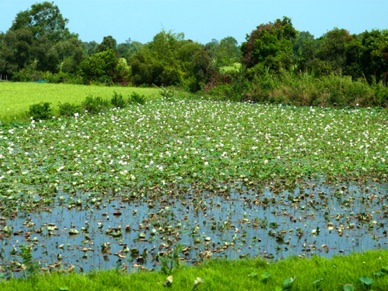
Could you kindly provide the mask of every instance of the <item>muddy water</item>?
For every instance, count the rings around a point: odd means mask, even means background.
[[[159,269],[162,261],[170,257],[177,249],[182,260],[189,264],[194,264],[210,258],[226,258],[230,259],[261,256],[270,259],[279,259],[291,256],[302,256],[309,257],[315,254],[329,257],[335,255],[388,247],[388,184],[370,184],[361,186],[353,184],[333,186],[310,183],[305,187],[279,193],[272,192],[267,188],[259,193],[242,188],[231,188],[221,193],[188,193],[183,197],[169,197],[162,194],[149,198],[139,198],[133,197],[108,201],[100,199],[98,193],[83,194],[75,198],[62,193],[57,196],[52,208],[30,213],[20,213],[14,218],[0,218],[0,256],[1,272],[10,276],[18,276],[25,273],[21,251],[21,245],[31,246],[34,262],[38,262],[43,270],[51,271],[55,270],[84,272],[100,269],[120,268],[128,271],[134,268]]]

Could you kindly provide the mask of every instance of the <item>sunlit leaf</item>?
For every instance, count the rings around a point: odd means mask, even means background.
[[[351,284],[345,284],[343,287],[343,291],[354,291],[355,289],[353,285]]]
[[[370,286],[373,284],[373,279],[368,277],[363,276],[358,279],[365,285]]]
[[[254,272],[253,272],[249,274],[248,273],[248,277],[250,277],[254,278],[258,277],[258,273]]]
[[[287,290],[291,288],[295,280],[295,277],[291,277],[283,281],[283,288]]]
[[[272,275],[268,272],[263,272],[265,273],[261,274],[261,279],[263,282],[267,282],[268,280],[271,276]]]

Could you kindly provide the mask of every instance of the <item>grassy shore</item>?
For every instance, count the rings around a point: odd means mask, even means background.
[[[36,276],[31,276],[27,279],[12,279],[0,283],[0,290],[136,290],[250,290],[388,290],[388,250],[383,250],[354,254],[347,256],[338,256],[331,259],[316,257],[309,259],[295,257],[275,262],[269,263],[262,259],[246,259],[233,261],[221,260],[212,260],[195,267],[189,267],[181,266],[173,270],[171,274],[164,274],[160,272],[143,272],[137,269],[129,270],[117,270],[103,271],[86,274],[52,274]]]

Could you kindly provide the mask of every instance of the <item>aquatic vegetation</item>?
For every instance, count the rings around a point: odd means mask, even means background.
[[[37,196],[50,199],[56,190],[68,193],[92,191],[104,191],[112,194],[147,195],[151,192],[182,193],[191,188],[207,189],[211,190],[221,188],[223,184],[242,182],[255,188],[269,182],[276,184],[286,184],[312,178],[323,178],[327,180],[368,180],[383,181],[387,179],[388,139],[387,112],[375,110],[331,110],[315,108],[302,108],[203,101],[183,101],[177,102],[155,101],[143,106],[131,106],[122,110],[115,110],[95,116],[77,116],[72,119],[60,120],[50,123],[32,122],[28,127],[0,129],[1,165],[0,189],[8,199],[21,195],[30,202],[37,200]]]
[[[259,256],[270,259],[293,255],[308,256],[315,254],[330,255],[374,248],[385,248],[388,242],[386,228],[387,221],[388,125],[387,111],[375,109],[330,109],[191,100],[176,101],[163,99],[92,115],[76,115],[72,118],[38,122],[32,120],[28,126],[0,128],[0,235],[8,240],[0,247],[4,265],[11,273],[19,270],[20,245],[34,244],[33,252],[40,258],[45,258],[41,265],[44,270],[87,271],[94,268],[153,269],[163,264],[168,274],[181,259],[193,264],[217,257],[240,258]],[[293,277],[289,277],[286,285],[291,287]]]

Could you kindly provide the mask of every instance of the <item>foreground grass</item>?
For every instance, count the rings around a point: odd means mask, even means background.
[[[0,113],[0,121],[4,123],[18,120],[25,120],[27,117],[26,113],[29,109],[30,105],[42,102],[50,102],[55,112],[58,108],[58,103],[69,103],[79,105],[88,96],[96,97],[98,96],[108,100],[113,96],[114,92],[121,94],[125,97],[129,96],[133,92],[144,95],[146,99],[151,99],[160,94],[160,89],[156,88],[144,88],[122,87],[90,86],[83,85],[63,84],[35,83],[0,82],[0,90],[1,94],[0,99],[1,108]]]
[[[330,259],[326,259],[319,256],[308,259],[295,257],[275,262],[267,262],[262,259],[255,259],[231,261],[223,260],[213,260],[195,267],[182,267],[172,271],[173,280],[169,289],[164,286],[168,276],[160,272],[142,272],[128,273],[121,270],[100,271],[88,274],[56,274],[32,276],[27,279],[12,279],[0,283],[0,290],[135,290],[161,290],[165,289],[176,290],[307,290],[388,290],[388,250],[379,250],[345,256],[338,256]],[[195,281],[199,284],[194,288]],[[355,289],[344,289],[353,287]]]

